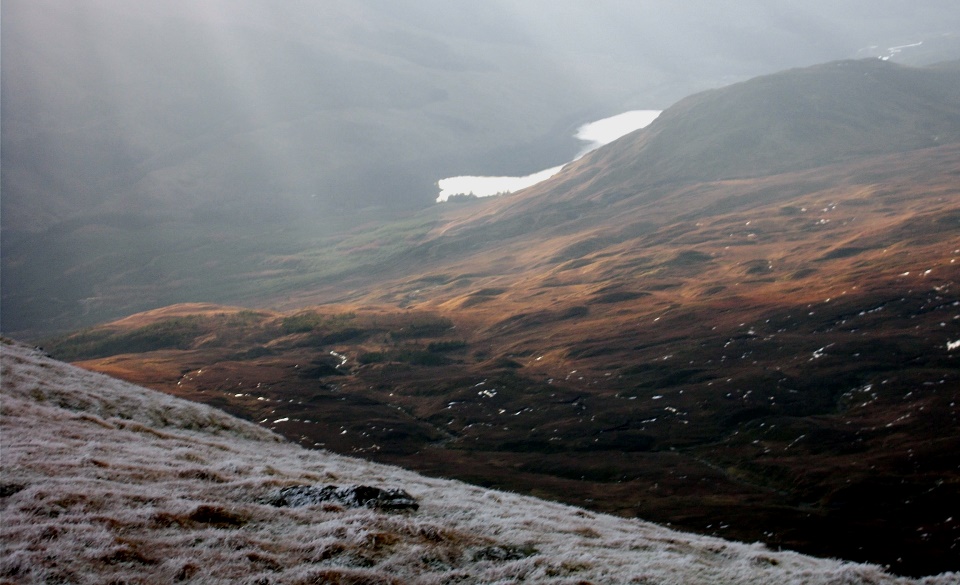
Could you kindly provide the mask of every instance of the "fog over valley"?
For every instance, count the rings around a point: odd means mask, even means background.
[[[268,262],[267,258],[235,260],[216,251],[222,246],[235,254],[280,251],[273,235],[285,230],[283,248],[308,249],[376,217],[395,217],[434,205],[440,179],[461,176],[523,177],[570,162],[584,148],[575,131],[584,124],[632,110],[665,108],[691,93],[787,68],[844,58],[880,56],[911,64],[927,64],[960,56],[956,9],[946,0],[907,7],[897,1],[806,2],[644,2],[554,3],[360,0],[323,2],[291,1],[279,6],[257,0],[186,2],[8,0],[2,7],[2,255],[4,332],[55,331],[181,300],[250,298],[250,288],[236,281],[238,268]],[[314,267],[325,273],[337,270],[331,260]],[[242,233],[244,243],[225,243]]]
[[[856,56],[867,46],[887,47],[955,33],[950,2],[926,2],[908,9],[898,2],[735,2],[624,2],[527,4],[420,1],[287,2],[281,7],[258,1],[157,2],[14,0],[4,3],[3,50],[4,231],[43,230],[63,220],[116,210],[155,217],[175,206],[181,211],[217,208],[219,213],[300,215],[371,206],[422,207],[435,200],[434,182],[455,175],[523,175],[568,161],[581,148],[572,135],[579,125],[632,109],[662,108],[695,91],[794,66]],[[949,58],[949,54],[925,55],[927,62]],[[913,56],[912,48],[893,58]]]

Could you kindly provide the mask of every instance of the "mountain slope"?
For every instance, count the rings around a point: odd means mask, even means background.
[[[956,54],[956,19],[947,0],[930,0],[921,7],[857,0],[846,3],[752,0],[721,7],[711,2],[553,2],[537,9],[515,1],[492,5],[434,0],[397,4],[380,0],[286,2],[282,10],[263,0],[133,3],[116,0],[8,0],[4,2],[2,92],[2,265],[4,286],[4,331],[26,337],[83,326],[171,303],[193,301],[250,302],[261,289],[287,289],[306,272],[319,279],[339,270],[310,257],[312,251],[344,238],[342,227],[363,225],[373,208],[390,211],[422,209],[433,203],[439,178],[462,174],[523,174],[567,161],[579,147],[571,135],[579,124],[628,109],[660,108],[692,92],[779,69],[859,54],[886,54],[886,47],[924,41],[894,57],[927,61]]]
[[[191,404],[52,361],[37,352],[3,340],[3,397],[2,576],[16,583],[125,581],[320,583],[507,583],[519,579],[533,583],[639,582],[678,583],[750,583],[776,581],[789,584],[868,582],[880,584],[947,583],[956,576],[948,574],[919,581],[892,577],[876,567],[824,560],[671,531],[651,524],[609,517],[506,493],[490,491],[324,453],[304,451],[259,428],[203,406]],[[409,490],[422,504],[417,512],[399,514],[337,505],[278,508],[264,500],[284,485],[370,482]]]
[[[378,0],[287,3],[282,10],[259,0],[212,2],[202,8],[182,0],[147,6],[104,0],[79,5],[61,0],[10,0],[5,3],[3,93],[4,229],[36,231],[79,216],[98,216],[122,205],[126,212],[149,217],[198,209],[232,214],[281,212],[290,217],[377,205],[425,207],[436,197],[435,180],[460,173],[522,173],[557,164],[579,148],[569,136],[578,124],[629,107],[660,107],[694,91],[786,67],[853,56],[865,41],[895,40],[911,27],[933,47],[933,30],[954,26],[939,2],[901,13],[905,23],[892,28],[883,16],[836,8],[825,1],[813,9],[753,0],[719,10],[706,1],[709,11],[658,0],[639,7],[611,0],[587,7],[575,2],[558,2],[537,11],[514,2],[480,9],[466,2],[420,2],[400,7]],[[698,39],[699,43],[677,43],[669,29]]]
[[[519,211],[584,201],[609,202],[640,195],[647,199],[677,184],[759,177],[853,161],[859,158],[912,151],[960,142],[960,67],[956,62],[926,68],[908,67],[876,59],[835,62],[781,72],[689,96],[666,109],[653,123],[581,158],[551,179],[525,191],[522,197],[505,198],[493,210],[510,218]]]
[[[760,176],[835,163],[871,155],[902,152],[960,141],[960,67],[910,68],[878,59],[836,62],[759,77],[743,83],[685,98],[669,109],[645,132],[636,133],[582,165],[598,164],[615,170],[615,175],[633,174],[640,187],[666,181],[716,180]]]
[[[282,292],[265,312],[206,305],[180,305],[144,313],[57,340],[48,346],[59,357],[259,421],[298,442],[475,482],[544,496],[605,512],[645,518],[689,529],[813,553],[889,565],[894,572],[917,575],[956,569],[957,515],[946,512],[960,496],[957,353],[960,298],[960,142],[887,154],[863,155],[826,165],[752,178],[676,182],[643,187],[643,168],[605,164],[643,136],[638,134],[586,158],[549,183],[509,197],[439,209],[419,233],[381,228],[340,251],[392,250],[376,262]],[[940,112],[920,91],[900,112]],[[860,134],[828,140],[855,154],[867,143]],[[787,73],[778,83],[832,75],[832,68]],[[860,112],[866,120],[884,110]]]

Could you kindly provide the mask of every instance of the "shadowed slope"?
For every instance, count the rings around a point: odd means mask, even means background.
[[[614,147],[597,153],[581,165],[595,164],[611,169],[605,180],[631,175],[637,186],[647,186],[666,181],[710,180],[753,177],[824,165],[871,155],[900,152],[960,141],[960,67],[912,68],[874,59],[859,61],[841,61],[759,77],[746,82],[692,96],[669,108],[647,131],[633,133]]]
[[[30,349],[2,340],[4,470],[0,503],[4,515],[0,576],[18,583],[101,583],[106,581],[206,583],[266,582],[286,584],[315,583],[504,583],[519,580],[532,583],[752,583],[777,581],[788,585],[854,582],[899,585],[922,582],[889,576],[878,567],[825,560],[676,532],[647,523],[610,517],[533,499],[420,476],[398,469],[301,449],[278,441],[275,435],[206,407],[187,403],[53,361]],[[406,488],[422,501],[419,511],[401,514],[330,504],[278,509],[265,501],[281,487],[332,482],[368,482]],[[949,583],[954,574],[922,580],[929,585]]]
[[[505,198],[492,208],[509,219],[517,210],[548,209],[552,206],[614,201],[637,194],[652,197],[678,184],[765,176],[844,162],[865,157],[923,149],[960,141],[960,66],[955,62],[935,67],[913,68],[874,59],[834,62],[801,69],[793,69],[687,97],[664,111],[653,123],[581,158],[551,179],[525,191],[522,196]]]

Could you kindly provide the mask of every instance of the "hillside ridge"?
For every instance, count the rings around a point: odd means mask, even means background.
[[[350,583],[507,583],[520,579],[532,583],[642,582],[677,583],[749,583],[777,581],[789,585],[832,583],[839,580],[893,585],[949,583],[956,574],[913,580],[891,576],[877,567],[820,559],[712,538],[688,535],[640,521],[619,519],[525,497],[415,475],[399,469],[298,448],[259,428],[204,406],[189,403],[51,360],[37,351],[3,338],[1,350],[4,406],[1,420],[4,443],[0,575],[22,584],[65,580],[86,584],[114,580],[200,583],[267,582],[281,584],[325,582]],[[287,485],[368,482],[409,490],[422,502],[418,512],[395,514],[334,504],[287,508],[264,503],[264,497]]]
[[[588,199],[608,202],[691,183],[754,178],[850,162],[860,159],[935,147],[960,141],[960,70],[955,61],[932,67],[910,67],[876,59],[831,62],[783,71],[688,96],[664,110],[654,122],[584,156],[547,181],[506,198],[495,207],[501,215],[506,209]]]

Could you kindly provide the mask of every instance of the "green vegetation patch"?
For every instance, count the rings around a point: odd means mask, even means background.
[[[713,258],[710,254],[696,250],[685,250],[680,252],[672,259],[664,264],[678,267],[687,266],[696,266],[713,260]]]
[[[433,353],[443,353],[455,351],[466,348],[468,344],[464,341],[460,340],[453,340],[449,341],[438,341],[429,343],[427,347],[427,351]]]
[[[325,320],[324,316],[312,311],[310,311],[286,317],[281,321],[281,330],[286,334],[304,333],[310,332],[319,327]]]
[[[285,334],[307,333],[316,331],[322,329],[330,331],[341,331],[345,329],[347,324],[355,320],[356,316],[354,313],[350,312],[331,315],[326,315],[313,311],[305,311],[284,318],[281,323],[281,331]]]
[[[454,327],[454,323],[449,318],[425,315],[414,317],[398,329],[391,331],[391,337],[395,339],[407,339],[436,336],[446,332]]]
[[[393,354],[394,360],[419,366],[437,366],[444,365],[450,362],[449,358],[439,354],[423,350],[413,349],[399,350]]]
[[[817,260],[822,261],[847,258],[859,255],[863,253],[871,250],[871,248],[865,247],[847,246],[849,247],[840,247],[832,250]]]
[[[594,297],[593,301],[602,304],[613,304],[633,300],[647,296],[650,296],[651,293],[643,291],[614,291]]]
[[[446,365],[452,361],[448,358],[441,354],[417,348],[402,348],[392,351],[382,351],[366,352],[359,355],[357,361],[362,364],[369,364],[393,362],[406,363],[411,365],[428,367]]]
[[[87,330],[55,341],[49,345],[51,353],[59,359],[70,361],[97,358],[126,353],[141,353],[165,349],[189,349],[198,337],[208,330],[206,318],[198,316],[185,316],[162,320],[130,331],[122,332],[106,329]]]
[[[551,260],[554,262],[562,262],[576,260],[602,249],[616,242],[612,239],[603,237],[593,237],[576,242],[567,246],[554,256]]]

